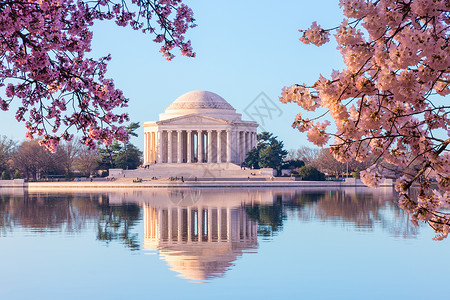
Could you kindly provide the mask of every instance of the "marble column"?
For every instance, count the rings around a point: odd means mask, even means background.
[[[251,140],[250,135],[251,137],[251,132],[246,132],[246,148],[245,155],[249,152],[251,148],[250,144]]]
[[[156,136],[155,138],[156,132],[151,132],[151,136],[152,152],[150,160],[153,165],[154,162],[155,164],[157,159],[156,152],[157,154],[156,141]]]
[[[168,163],[172,163],[172,132],[170,129],[167,134],[168,134],[168,141],[167,154],[167,158],[168,156],[167,161]]]
[[[155,141],[152,140],[152,132],[148,132],[147,147],[148,154],[147,155],[147,160],[146,164],[150,164],[154,163],[152,160],[153,156],[154,148]]]
[[[158,159],[158,163],[162,163],[163,162],[162,157],[163,159],[162,150],[162,142],[163,144],[162,137],[162,131],[158,131],[157,134],[158,151],[157,155]]]
[[[187,163],[192,163],[192,147],[191,143],[192,139],[192,132],[191,130],[187,130],[187,142],[186,140],[187,148]]]
[[[177,130],[177,162],[178,164],[182,163],[182,132],[181,130]]]
[[[217,163],[222,163],[222,142],[221,135],[222,131],[220,130],[218,130],[217,133],[217,154],[216,152],[217,158]]]
[[[145,164],[151,164],[152,162],[152,150],[153,146],[151,138],[151,132],[147,132],[146,135],[146,139],[147,143],[146,148],[147,152],[146,156],[146,160]]]
[[[245,157],[245,131],[241,131],[241,150],[240,148],[241,156],[241,164],[244,161]]]
[[[147,159],[147,164],[153,164],[154,162],[153,155],[154,157],[154,141],[152,137],[153,137],[153,133],[151,132],[149,132],[148,135],[148,148],[147,148],[149,152],[148,155]]]
[[[148,132],[147,149],[148,150],[147,161],[145,164],[151,164],[153,163],[152,158],[153,152],[153,148],[152,133],[150,132]]]
[[[212,155],[213,149],[212,151],[213,146],[212,139],[212,130],[208,130],[207,133],[207,140],[208,144],[207,151],[207,161],[208,163],[212,163]]]
[[[227,138],[226,142],[227,142],[226,158],[226,162],[229,163],[230,163],[232,159],[231,154],[232,145],[231,144],[231,130],[227,130],[226,132],[227,134]]]
[[[197,134],[198,138],[197,137],[198,145],[197,149],[198,155],[198,162],[201,163],[203,162],[203,154],[204,150],[203,149],[204,141],[203,137],[203,133],[200,129]]]
[[[241,159],[240,164],[242,164],[242,163],[245,159],[245,131],[241,131],[243,132],[240,132],[241,142],[240,148],[241,156],[240,155]]]
[[[144,137],[144,165],[148,164],[149,149],[148,140],[148,133],[145,132],[144,135],[145,139]]]
[[[256,134],[257,133],[253,132],[251,134],[251,149],[255,148],[256,146]]]
[[[152,132],[148,132],[150,133],[147,133],[148,137],[147,142],[147,149],[148,151],[147,160],[146,164],[150,164],[154,162],[152,162],[153,149],[154,147],[152,139]]]

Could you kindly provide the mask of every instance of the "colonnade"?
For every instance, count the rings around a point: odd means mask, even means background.
[[[157,240],[161,242],[177,243],[194,242],[235,242],[239,241],[243,242],[248,241],[257,242],[257,226],[255,221],[251,220],[242,208],[235,209],[215,207],[189,207],[155,208],[150,206],[144,205],[144,221],[145,227],[144,234],[146,240]]]
[[[194,163],[198,162],[207,163],[222,163],[227,162],[242,163],[245,159],[246,155],[252,148],[256,147],[256,132],[244,130],[158,130],[154,131],[145,132],[144,147],[144,164],[161,163]]]

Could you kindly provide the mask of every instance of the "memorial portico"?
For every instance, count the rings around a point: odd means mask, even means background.
[[[241,164],[245,159],[247,154],[256,144],[256,135],[257,123],[252,121],[243,121],[241,117],[230,104],[217,94],[206,91],[195,91],[184,94],[174,101],[160,116],[159,121],[145,122],[143,126],[145,139],[144,152],[144,165],[159,163],[174,163],[178,164],[189,163],[230,163]]]

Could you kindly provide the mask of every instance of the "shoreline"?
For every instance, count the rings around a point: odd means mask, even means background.
[[[119,179],[114,181],[80,181],[58,182],[26,182],[23,180],[7,180],[0,182],[0,189],[4,188],[25,189],[30,191],[34,190],[55,189],[59,190],[64,189],[80,189],[84,188],[95,189],[113,189],[124,188],[141,189],[164,188],[177,188],[181,189],[198,188],[280,188],[325,187],[367,187],[360,180],[338,181],[298,181],[276,180],[272,181],[222,180],[216,180],[212,181],[208,180],[188,181],[183,182],[158,179],[159,180],[144,180],[141,182],[135,182],[128,180]],[[387,180],[379,186],[384,188],[389,187],[393,188],[393,184],[392,180]]]

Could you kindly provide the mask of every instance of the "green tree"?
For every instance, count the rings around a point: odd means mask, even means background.
[[[11,179],[11,175],[9,171],[10,170],[4,170],[1,175],[1,180],[9,180]]]
[[[247,157],[245,161],[247,165],[248,166],[255,169],[259,169],[259,152],[258,148],[253,148],[252,150],[248,152]]]
[[[123,149],[121,145],[121,144],[116,141],[111,144],[104,147],[99,148],[100,160],[100,168],[102,169],[106,169],[117,168],[115,163],[115,159],[122,150]]]
[[[297,171],[299,175],[303,180],[312,181],[321,181],[325,180],[325,175],[321,172],[319,171],[315,168],[311,166],[307,165],[300,168]]]
[[[99,149],[101,159],[100,166],[102,168],[108,169],[112,168],[133,169],[137,168],[142,162],[142,152],[138,148],[128,141],[122,144],[116,141],[111,144]],[[137,137],[139,135],[134,131],[140,127],[139,123],[133,122],[126,127],[127,133],[131,136]]]
[[[16,170],[14,174],[14,177],[12,178],[16,179],[20,179],[21,177],[21,172],[20,174],[19,170]]]
[[[138,134],[134,131],[141,127],[139,123],[140,122],[133,122],[126,126],[126,130],[129,136],[139,137],[138,136]]]
[[[295,169],[303,167],[305,164],[302,160],[298,159],[288,159],[290,160],[285,160],[282,167],[284,169]]]
[[[284,148],[283,142],[278,140],[276,136],[273,136],[273,134],[268,132],[263,132],[257,135],[257,146],[249,152],[245,161],[247,165],[256,168],[275,168],[280,172],[282,164],[284,159],[288,153]]]
[[[128,141],[124,143],[123,150],[116,159],[116,163],[117,167],[124,169],[135,169],[142,163],[141,156],[142,158],[142,153],[137,147],[132,144]],[[131,122],[126,128],[128,135],[131,136],[138,137],[138,135],[135,131],[140,128],[139,122]]]
[[[142,162],[142,151],[140,151],[137,147],[132,144],[128,144],[123,150],[118,152],[114,159],[115,163],[115,167],[125,169],[136,169]]]

